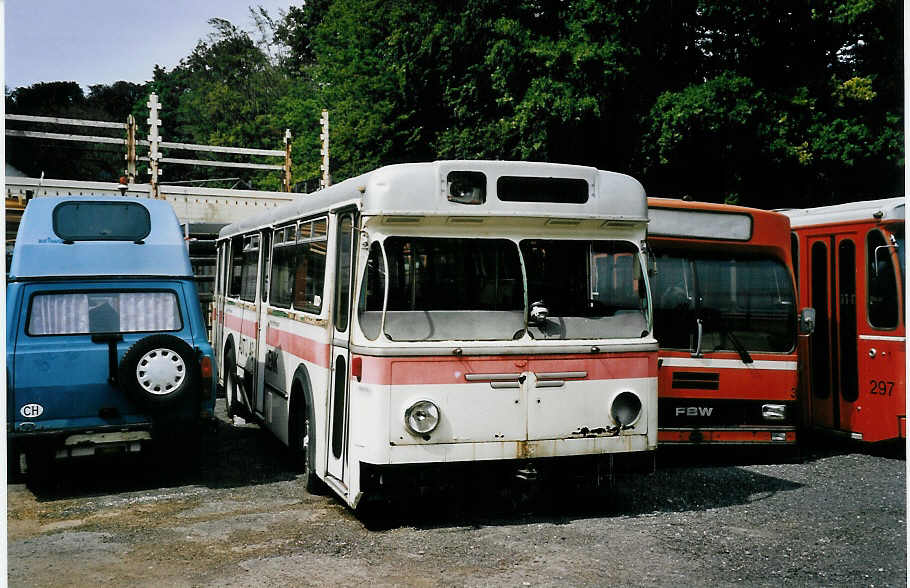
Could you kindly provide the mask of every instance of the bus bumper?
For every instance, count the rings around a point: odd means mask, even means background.
[[[795,445],[797,441],[796,429],[790,427],[766,428],[731,427],[731,428],[660,428],[658,434],[658,443],[662,445]]]

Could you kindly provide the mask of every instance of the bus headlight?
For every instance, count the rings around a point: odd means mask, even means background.
[[[642,403],[639,397],[631,391],[623,391],[614,397],[610,409],[610,413],[613,420],[616,424],[623,428],[629,427],[637,421],[641,413],[642,407]]]
[[[780,421],[786,419],[786,406],[779,404],[764,404],[762,407],[762,415],[765,420],[775,420]]]
[[[437,406],[432,402],[425,400],[420,400],[411,405],[405,412],[405,423],[409,430],[418,435],[425,435],[433,431],[438,425],[440,412]]]

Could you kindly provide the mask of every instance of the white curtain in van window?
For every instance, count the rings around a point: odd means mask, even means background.
[[[45,335],[69,333],[89,333],[89,307],[87,294],[62,294],[38,295],[33,298],[28,333],[32,335]]]
[[[180,316],[175,295],[169,292],[134,292],[120,294],[119,310],[121,332],[168,331],[180,330],[181,326]]]

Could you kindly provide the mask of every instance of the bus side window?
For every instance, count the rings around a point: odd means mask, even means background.
[[[867,299],[868,319],[871,326],[884,329],[889,329],[897,327],[899,318],[896,277],[892,261],[892,246],[889,246],[880,231],[873,229],[868,233],[866,242],[867,258]]]
[[[327,234],[326,219],[319,219],[311,222],[300,223],[298,238],[300,242],[296,247],[295,264],[293,268],[293,305],[295,309],[315,313],[321,312],[326,269],[326,252]]]
[[[243,260],[242,252],[243,248],[243,237],[238,236],[233,238],[231,242],[231,260],[229,266],[228,286],[227,291],[228,296],[236,298],[240,296],[241,288],[241,280]]]
[[[290,308],[293,295],[293,273],[296,263],[295,232],[286,228],[277,229],[274,235],[274,250],[272,256],[272,266],[271,270],[269,299],[271,305],[286,308]]]
[[[243,241],[243,249],[241,257],[240,298],[245,301],[254,302],[256,297],[256,287],[257,273],[259,258],[259,234],[245,237]]]

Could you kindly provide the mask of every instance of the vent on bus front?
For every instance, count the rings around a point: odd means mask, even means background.
[[[590,189],[588,181],[580,178],[559,178],[502,176],[497,181],[497,195],[500,201],[543,203],[581,204],[588,201]]]
[[[673,372],[672,377],[672,388],[711,390],[719,390],[719,373],[685,372]]]

